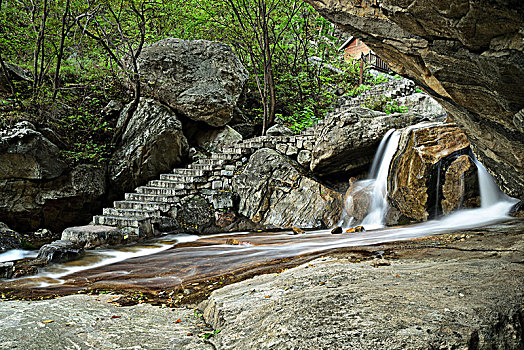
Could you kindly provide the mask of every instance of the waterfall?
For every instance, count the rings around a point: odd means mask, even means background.
[[[481,199],[481,207],[484,208],[492,206],[498,203],[499,201],[508,199],[500,190],[496,184],[492,176],[487,171],[485,167],[474,157],[474,161],[477,167]]]
[[[369,229],[379,228],[384,226],[384,217],[388,208],[387,197],[387,181],[390,164],[393,157],[397,149],[400,137],[400,133],[392,128],[386,135],[380,145],[377,153],[373,161],[373,165],[370,174],[370,180],[374,180],[369,212],[362,222],[362,225]]]

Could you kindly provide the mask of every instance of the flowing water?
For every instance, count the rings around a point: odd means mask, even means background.
[[[329,230],[320,230],[294,236],[291,232],[269,233],[242,233],[220,234],[199,237],[192,235],[168,235],[144,244],[113,249],[100,249],[88,251],[83,259],[62,264],[52,264],[42,269],[39,275],[4,282],[3,286],[9,289],[26,289],[49,293],[79,290],[86,287],[123,289],[143,288],[158,290],[176,287],[191,281],[231,273],[280,259],[341,248],[373,245],[474,228],[509,220],[507,213],[515,201],[501,193],[483,166],[477,161],[482,203],[480,208],[459,211],[441,219],[403,227],[384,227],[383,218],[387,208],[386,198],[387,194],[386,182],[388,169],[399,140],[399,133],[391,130],[385,138],[377,153],[370,181],[374,183],[373,197],[370,212],[363,221],[368,231],[350,234],[332,235]],[[34,253],[16,250],[0,255],[0,261],[34,255]],[[227,239],[237,239],[237,245],[226,244]]]

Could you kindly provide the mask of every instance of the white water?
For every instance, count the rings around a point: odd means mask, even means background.
[[[371,179],[374,180],[373,189],[371,196],[371,201],[368,215],[364,218],[361,224],[367,229],[375,229],[384,227],[384,217],[388,207],[387,196],[387,181],[390,164],[393,157],[397,149],[400,137],[400,133],[392,128],[383,139],[379,147],[379,151],[375,157],[373,163],[370,173]]]
[[[22,259],[27,258],[32,258],[36,257],[38,253],[37,251],[33,251],[17,249],[14,249],[0,254],[0,263],[10,261]]]
[[[60,282],[63,277],[82,271],[90,269],[104,266],[124,261],[132,258],[150,255],[164,251],[171,248],[178,243],[192,242],[197,240],[200,236],[192,235],[179,234],[177,235],[168,235],[158,239],[148,245],[139,248],[131,246],[123,247],[120,249],[101,249],[91,250],[86,253],[86,258],[91,258],[97,262],[90,264],[82,264],[82,260],[78,260],[79,265],[75,265],[75,261],[64,264],[52,264],[41,269],[37,277],[42,277],[50,280],[50,282],[43,282],[38,287],[43,287]],[[33,278],[34,276],[23,277],[26,278]]]

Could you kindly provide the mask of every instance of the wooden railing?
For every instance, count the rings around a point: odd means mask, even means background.
[[[371,51],[367,54],[362,56],[365,63],[375,69],[382,72],[387,73],[391,72],[391,70],[386,62],[382,60],[382,59],[372,52]]]

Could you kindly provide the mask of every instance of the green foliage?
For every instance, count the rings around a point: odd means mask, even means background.
[[[373,85],[377,85],[383,83],[388,82],[389,80],[388,76],[387,76],[383,74],[379,74],[373,78]]]
[[[416,88],[415,91],[415,93],[421,93],[424,91],[422,89],[418,88]]]
[[[381,94],[377,99],[370,97],[363,103],[363,107],[378,111],[385,112],[386,114],[399,113],[408,113],[408,107],[399,105],[396,101]]]
[[[204,332],[199,335],[200,339],[201,337],[202,341],[204,341],[208,339],[221,332],[220,328],[211,332]]]

